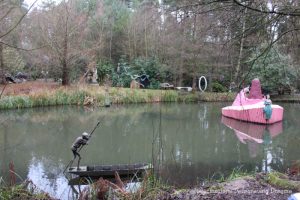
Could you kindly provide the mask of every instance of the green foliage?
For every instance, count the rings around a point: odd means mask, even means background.
[[[105,12],[104,23],[109,26],[112,26],[114,32],[122,32],[125,28],[127,25],[130,14],[130,11],[126,4],[121,1],[117,0],[105,0],[104,3],[106,10],[105,8]]]
[[[98,81],[101,85],[102,84],[105,82],[105,79],[111,77],[114,73],[114,66],[111,62],[107,61],[102,61],[101,63],[101,61],[97,63],[97,67]]]
[[[99,61],[97,65],[98,75],[100,83],[103,83],[106,77],[110,78],[113,86],[129,87],[133,77],[137,76],[146,75],[149,77],[150,84],[147,88],[154,89],[158,89],[160,84],[161,80],[165,80],[167,77],[164,75],[168,74],[160,69],[162,69],[162,64],[155,58],[148,58],[148,59],[140,57],[135,59],[129,64],[126,59],[123,55],[119,61],[118,67],[113,65],[110,61]]]
[[[149,88],[152,89],[159,89],[160,87],[160,81],[159,81],[155,79],[150,79],[150,83]]]
[[[295,74],[295,70],[291,63],[291,61],[289,57],[280,53],[277,46],[274,46],[267,52],[257,59],[252,69],[249,74],[248,78],[248,82],[255,78],[259,78],[261,83],[264,88],[271,90],[277,90],[279,86],[290,86],[294,85],[296,78]],[[257,53],[252,55],[252,59],[254,59],[265,49],[263,44],[261,48]]]
[[[161,64],[157,58],[148,58],[148,59],[141,57],[134,59],[132,63],[132,67],[134,72],[140,75],[145,74],[149,76],[150,84],[149,88],[154,89],[158,89],[161,81],[166,79],[166,72],[161,69],[163,69],[163,65]]]
[[[93,15],[96,10],[97,0],[76,0],[77,11],[80,12],[93,13]]]
[[[227,88],[222,85],[221,84],[217,82],[213,82],[212,85],[212,91],[215,92],[226,92],[227,90]]]

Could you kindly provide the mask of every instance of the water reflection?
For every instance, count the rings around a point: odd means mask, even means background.
[[[231,129],[221,123],[221,108],[226,105],[218,103],[203,103],[199,104],[161,104],[131,105],[106,108],[87,109],[79,107],[68,107],[28,109],[21,110],[1,111],[0,116],[0,121],[7,120],[1,125],[0,134],[0,164],[1,172],[0,176],[7,180],[9,162],[14,162],[16,171],[22,179],[31,178],[36,185],[58,198],[65,199],[72,198],[68,194],[70,190],[67,181],[61,173],[72,157],[70,146],[76,137],[85,131],[90,131],[99,119],[103,119],[101,125],[95,132],[88,146],[81,151],[82,159],[81,164],[101,165],[108,164],[125,164],[153,162],[159,175],[163,181],[180,186],[187,186],[199,184],[202,180],[220,173],[226,174],[238,167],[251,171],[279,170],[284,171],[292,161],[298,159],[300,138],[299,132],[300,126],[297,120],[300,109],[299,104],[285,104],[285,117],[283,122],[276,127],[271,126],[265,127],[256,127],[243,126],[230,122]]]
[[[69,189],[68,185],[68,181],[63,173],[62,174],[63,165],[58,166],[53,164],[52,161],[45,159],[46,158],[39,160],[35,157],[32,157],[32,159],[29,164],[27,178],[33,182],[37,187],[55,197],[61,199],[68,199]]]
[[[259,144],[263,144],[262,143],[266,145],[271,143],[272,138],[273,138],[282,133],[283,129],[283,125],[282,121],[274,124],[266,125],[251,123],[249,123],[237,120],[222,116],[222,123],[226,125],[228,127],[234,130],[234,132],[240,142],[244,144],[248,144],[250,158],[251,156],[252,158],[257,156],[257,152],[259,148]]]

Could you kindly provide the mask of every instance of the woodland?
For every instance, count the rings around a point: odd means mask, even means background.
[[[0,0],[0,79],[2,83],[6,83],[5,74],[15,76],[19,71],[33,80],[47,77],[66,85],[77,83],[89,67],[93,66],[97,67],[98,79],[100,84],[108,83],[112,86],[118,86],[129,87],[130,81],[128,74],[148,74],[150,81],[148,88],[159,89],[159,84],[165,82],[179,86],[197,87],[199,77],[204,76],[208,79],[210,91],[223,92],[249,84],[251,79],[258,77],[267,90],[276,90],[280,87],[289,87],[296,91],[300,88],[299,78],[300,74],[300,0],[294,0],[69,0],[55,1],[51,0],[37,1],[29,5],[22,0]]]

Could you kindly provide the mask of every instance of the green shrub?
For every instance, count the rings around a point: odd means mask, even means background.
[[[212,91],[215,92],[226,92],[227,90],[227,88],[222,85],[221,84],[217,82],[213,82],[212,85]]]

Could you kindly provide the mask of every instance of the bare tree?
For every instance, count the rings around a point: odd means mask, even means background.
[[[58,6],[50,5],[42,10],[37,10],[31,14],[32,22],[32,41],[47,45],[47,47],[36,53],[45,52],[44,56],[38,58],[51,63],[50,66],[55,67],[56,65],[61,72],[62,84],[65,85],[70,85],[70,69],[74,64],[77,58],[86,54],[88,54],[88,51],[83,49],[84,44],[84,38],[86,37],[87,15],[82,12],[78,14],[76,7],[75,1],[63,1]]]
[[[15,39],[14,41],[13,35],[17,35],[15,31],[29,11],[35,3],[35,1],[27,10],[22,7],[22,5],[21,1],[15,1],[3,0],[1,1],[0,2],[0,53],[0,83],[4,83],[6,82],[4,74],[5,74],[5,67],[4,58],[3,54],[5,49],[4,46],[8,46],[11,48],[19,49],[18,48],[15,44],[18,43]]]

